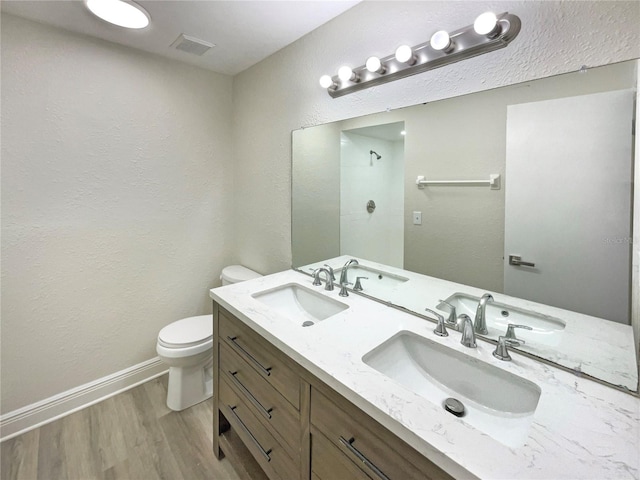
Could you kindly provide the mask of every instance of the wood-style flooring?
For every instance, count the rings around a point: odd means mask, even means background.
[[[227,459],[217,460],[212,451],[212,426],[213,402],[209,400],[181,412],[173,412],[166,407],[167,374],[156,379],[63,418],[4,442],[0,446],[1,457],[0,476],[2,480],[56,480],[129,479],[133,480],[176,479],[236,480],[244,477],[237,474]]]

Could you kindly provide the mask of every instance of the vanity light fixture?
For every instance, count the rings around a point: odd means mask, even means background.
[[[369,57],[364,65],[353,69],[346,66],[340,67],[338,75],[331,77],[327,74],[321,78],[321,84],[333,98],[447,65],[459,61],[506,47],[520,33],[521,25],[520,18],[507,12],[497,15],[491,12],[486,12],[479,16],[473,24],[450,32],[443,30],[435,32],[428,41],[413,47],[406,45],[399,46],[394,54],[383,58]]]
[[[319,80],[320,86],[323,88],[333,88],[337,87],[337,85],[333,80],[331,76],[327,75],[323,75]]]
[[[150,22],[150,16],[143,7],[131,1],[115,0],[85,0],[86,7],[95,15],[103,20],[118,26],[131,29],[141,29],[147,27]]]
[[[455,46],[450,37],[447,31],[442,30],[433,34],[430,40],[430,46],[435,50],[439,51],[448,52],[452,51]]]
[[[405,63],[409,65],[413,65],[417,62],[417,58],[410,46],[406,45],[402,45],[397,48],[395,54],[395,58],[398,62]]]
[[[351,68],[351,67],[346,66],[342,66],[338,71],[338,78],[343,82],[351,81],[352,82],[358,82],[359,80],[358,76]]]
[[[497,17],[494,13],[490,12],[486,12],[477,17],[474,23],[474,30],[477,34],[486,36],[490,38],[497,36],[500,32],[500,25]]]
[[[369,72],[374,73],[382,74],[386,73],[386,68],[381,62],[379,58],[375,56],[370,56],[365,63],[365,67]]]

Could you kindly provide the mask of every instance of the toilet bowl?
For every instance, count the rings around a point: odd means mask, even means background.
[[[213,339],[213,320],[212,315],[202,315],[183,319],[172,323],[162,329],[158,335],[156,350],[162,361],[169,366],[169,376],[167,400],[167,406],[172,410],[180,411],[203,401],[212,396],[213,390],[213,357],[212,353]]]
[[[209,314],[182,319],[174,322],[162,328],[158,335],[157,340],[156,350],[161,360],[169,366],[169,377],[167,397],[167,405],[171,410],[180,411],[199,403],[211,397],[213,393],[213,316]],[[223,268],[221,277],[223,285],[229,284],[260,277],[261,275],[245,267],[238,265]]]

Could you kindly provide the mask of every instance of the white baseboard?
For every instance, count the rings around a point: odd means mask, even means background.
[[[8,413],[0,417],[0,442],[14,437],[87,407],[122,392],[141,384],[168,372],[168,367],[159,360],[159,356],[110,375],[74,388],[43,400]]]

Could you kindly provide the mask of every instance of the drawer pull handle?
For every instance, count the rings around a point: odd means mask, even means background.
[[[353,437],[351,440],[346,440],[344,437],[340,436],[339,440],[343,445],[365,465],[382,480],[391,480],[384,473],[363,455],[360,451],[355,448],[352,444],[355,440]]]
[[[244,385],[237,377],[237,371],[235,372],[228,371],[228,372],[236,386],[240,389],[251,402],[263,415],[269,419],[273,418],[272,417],[271,412],[274,409],[266,409],[255,397]]]
[[[266,368],[238,343],[236,341],[237,337],[226,336],[227,338],[236,349],[238,350],[246,357],[257,366],[260,371],[266,376],[270,376],[271,367]]]
[[[258,441],[248,428],[243,422],[234,410],[238,407],[237,406],[233,406],[228,405],[228,407],[235,418],[241,427],[245,432],[251,439],[267,462],[270,462],[271,458],[269,454],[272,452],[272,449],[265,451]]]

